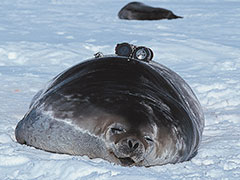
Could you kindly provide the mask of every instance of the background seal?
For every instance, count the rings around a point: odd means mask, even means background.
[[[175,15],[172,11],[162,8],[157,8],[149,6],[139,2],[131,2],[126,5],[119,11],[118,16],[120,19],[135,20],[153,20],[170,19],[168,20],[174,19],[181,18],[183,17]]]
[[[91,158],[102,158],[116,164],[127,166],[150,166],[181,162],[188,160],[195,156],[201,139],[204,125],[204,119],[201,107],[195,95],[185,81],[174,72],[167,68],[155,62],[148,63],[125,57],[113,56],[92,59],[76,65],[63,72],[54,78],[45,89],[42,90],[34,97],[29,110],[23,118],[18,124],[15,131],[16,138],[19,143],[28,145],[51,152],[71,154],[74,155],[86,155]]]

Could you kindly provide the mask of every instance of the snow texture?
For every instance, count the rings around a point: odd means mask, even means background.
[[[240,0],[201,0],[197,1],[191,0],[144,0],[148,5],[166,8],[183,17],[184,19],[155,21],[129,21],[119,20],[117,16],[118,11],[130,1],[122,0],[90,0],[86,1],[70,0],[1,0],[0,9],[0,127],[0,180],[37,180],[114,179],[159,179],[163,180],[178,179],[222,179],[227,180],[240,179],[240,67]],[[91,160],[86,157],[79,157],[45,152],[34,148],[18,144],[14,136],[14,130],[17,124],[27,111],[32,97],[51,79],[60,72],[82,61],[92,57],[94,53],[101,51],[105,54],[113,54],[116,43],[127,42],[150,47],[155,52],[154,60],[163,64],[176,72],[186,80],[196,93],[203,107],[206,119],[206,125],[198,155],[190,161],[182,163],[147,168],[143,167],[123,167],[112,164],[100,159]]]

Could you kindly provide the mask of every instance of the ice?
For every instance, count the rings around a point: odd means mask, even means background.
[[[6,180],[21,179],[27,180],[34,179],[40,180],[115,179],[140,179],[144,180],[159,179],[163,180],[178,179],[230,179],[240,179],[240,53],[240,4],[239,0],[201,0],[197,1],[191,0],[145,0],[144,3],[169,9],[185,18],[174,20],[150,21],[124,21],[117,18],[118,11],[130,1],[90,0],[86,1],[70,0],[2,0],[0,6],[0,136],[0,179]],[[113,54],[116,43],[127,42],[150,47],[154,52],[154,60],[165,65],[179,74],[189,83],[198,97],[203,107],[206,119],[206,125],[203,135],[203,140],[197,156],[190,161],[178,164],[152,167],[148,168],[142,167],[123,167],[111,164],[101,159],[90,159],[86,157],[78,157],[60,154],[49,153],[17,143],[14,136],[14,128],[27,111],[32,97],[50,80],[60,72],[82,61],[93,57],[94,53],[100,51],[104,54]]]
[[[24,164],[28,162],[30,160],[26,157],[20,156],[21,157],[17,156],[12,156],[4,155],[0,155],[0,159],[1,159],[0,163],[0,167],[3,167],[8,166],[6,167],[12,166],[16,166]]]

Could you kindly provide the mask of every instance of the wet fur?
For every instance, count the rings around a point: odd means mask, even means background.
[[[167,68],[154,62],[148,63],[122,57],[104,57],[102,58],[89,60],[72,67],[55,77],[45,89],[40,91],[33,99],[29,111],[18,124],[15,131],[16,138],[19,143],[28,145],[51,152],[62,153],[77,155],[86,155],[91,158],[95,158],[99,157],[114,163],[124,165],[150,166],[181,162],[188,160],[195,156],[200,143],[204,124],[204,119],[201,107],[196,97],[186,82],[175,73]],[[139,147],[136,151],[128,152],[126,141],[130,138],[136,139],[139,143]],[[113,134],[110,128],[119,126],[123,127],[126,132],[119,134]],[[148,142],[143,138],[147,135],[154,139],[152,144]]]

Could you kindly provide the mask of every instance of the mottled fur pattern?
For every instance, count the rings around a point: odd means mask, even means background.
[[[52,80],[49,85],[35,96],[28,112],[18,124],[15,131],[16,138],[19,143],[29,145],[46,151],[76,155],[86,155],[90,158],[101,158],[113,163],[125,166],[151,166],[182,162],[190,159],[196,155],[198,147],[200,143],[204,125],[204,119],[201,107],[196,97],[186,82],[175,73],[167,68],[154,62],[147,63],[132,59],[121,57],[110,56],[86,61],[71,68],[62,73]]]

